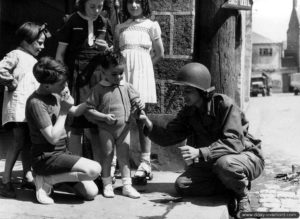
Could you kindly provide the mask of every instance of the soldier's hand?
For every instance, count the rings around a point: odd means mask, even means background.
[[[191,160],[196,158],[199,157],[199,149],[197,149],[193,147],[187,145],[183,146],[179,147],[179,148],[181,152],[181,154],[184,160]]]

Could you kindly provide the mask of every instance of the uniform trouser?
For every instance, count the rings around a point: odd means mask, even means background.
[[[233,155],[226,155],[221,157],[214,162],[207,162],[201,161],[188,166],[185,172],[176,179],[175,186],[177,192],[183,196],[208,196],[222,194],[228,192],[233,192],[236,197],[243,197],[247,195],[248,191],[247,187],[251,181],[258,177],[262,173],[264,166],[264,161],[251,152],[242,152],[244,153]]]

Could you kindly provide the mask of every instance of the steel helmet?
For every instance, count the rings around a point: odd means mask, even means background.
[[[178,73],[175,81],[173,81],[174,84],[191,86],[201,90],[208,93],[213,91],[215,87],[211,87],[211,76],[209,70],[203,65],[199,63],[190,63],[183,66]]]

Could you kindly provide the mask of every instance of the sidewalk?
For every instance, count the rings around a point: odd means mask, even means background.
[[[121,195],[121,181],[119,178],[114,186],[116,195],[113,199],[104,198],[100,193],[94,201],[84,201],[76,197],[72,194],[55,191],[54,195],[55,205],[42,205],[37,203],[34,191],[19,189],[22,172],[22,166],[20,161],[17,161],[13,172],[15,186],[17,189],[17,199],[7,199],[0,196],[0,219],[36,219],[43,218],[47,219],[51,218],[60,219],[65,218],[69,219],[84,218],[92,219],[96,218],[111,219],[121,218],[132,219],[136,218],[143,219],[173,219],[177,218],[200,219],[229,219],[228,212],[225,199],[221,197],[199,198],[192,198],[182,199],[177,196],[174,187],[175,180],[180,173],[165,171],[155,171],[153,180],[149,182],[147,186],[142,186],[136,187],[143,196],[139,199],[133,199],[125,197]],[[6,149],[10,144],[10,136],[4,133],[0,133],[0,176],[3,173],[5,160],[4,159]]]
[[[136,188],[142,193],[141,199],[131,199],[121,195],[121,186],[119,178],[115,185],[116,198],[111,199],[104,198],[100,193],[94,201],[84,201],[69,193],[64,193],[57,190],[54,195],[55,205],[42,205],[37,203],[34,192],[30,190],[23,190],[19,189],[18,175],[21,175],[21,165],[19,161],[15,169],[17,193],[17,199],[7,199],[0,196],[0,219],[20,218],[24,219],[51,218],[87,218],[91,219],[96,218],[114,219],[119,218],[127,218],[154,219],[167,218],[171,219],[180,218],[227,219],[229,218],[225,200],[221,197],[180,199],[176,194],[173,184],[179,173],[167,172],[154,172],[154,179],[149,182],[147,186],[140,186]],[[0,161],[0,169],[3,169],[4,160]]]

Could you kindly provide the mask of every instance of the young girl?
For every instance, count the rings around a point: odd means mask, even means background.
[[[155,64],[164,56],[164,50],[161,35],[161,30],[159,24],[149,19],[151,14],[148,0],[125,0],[123,3],[123,8],[124,16],[126,21],[116,27],[114,41],[115,39],[114,47],[116,51],[120,50],[126,61],[125,80],[133,85],[134,88],[140,93],[142,101],[146,103],[157,103],[156,93],[156,89],[153,66]],[[143,179],[151,173],[150,155],[151,149],[151,141],[143,135],[142,129],[142,125],[138,120],[139,133],[141,149],[141,163],[135,175],[135,177]],[[153,57],[149,54],[153,52]]]
[[[57,37],[59,42],[56,54],[56,59],[64,63],[68,66],[71,75],[68,82],[71,93],[75,100],[75,105],[84,102],[91,89],[100,79],[100,70],[96,68],[98,64],[93,57],[109,48],[112,44],[112,35],[111,26],[107,19],[106,19],[100,15],[103,5],[104,0],[76,0],[77,11],[71,15],[61,29],[58,30]],[[84,116],[73,118],[73,120],[71,124],[70,151],[78,155],[82,154],[81,140],[84,128],[90,128],[94,126],[86,120]]]
[[[0,194],[6,197],[15,198],[16,196],[15,190],[11,182],[12,169],[21,150],[22,151],[23,179],[22,186],[25,187],[34,188],[33,180],[31,172],[30,157],[30,149],[31,143],[28,134],[28,128],[25,116],[25,104],[27,99],[32,92],[37,89],[39,84],[35,79],[32,72],[33,66],[37,61],[35,57],[41,52],[44,47],[45,38],[49,36],[49,33],[45,27],[32,22],[26,22],[17,29],[16,34],[17,41],[19,46],[14,50],[8,53],[0,63],[0,77],[2,82],[5,86],[2,114],[2,124],[6,128],[12,130],[14,142],[8,149],[6,156],[5,168],[2,180],[3,184],[3,188],[0,190]]]
[[[109,52],[103,56],[99,62],[103,68],[102,79],[92,90],[91,93],[86,102],[88,109],[87,115],[93,117],[97,124],[101,151],[98,151],[98,156],[101,156],[101,162],[103,169],[102,173],[103,191],[103,196],[110,198],[114,197],[111,173],[111,164],[114,153],[114,149],[116,148],[118,162],[120,167],[122,177],[123,189],[122,191],[123,195],[133,198],[139,198],[140,194],[132,187],[131,182],[129,162],[130,129],[131,115],[131,109],[135,109],[139,110],[143,109],[144,105],[140,100],[138,92],[132,87],[132,85],[123,81],[124,64],[120,63],[118,56],[110,52]]]
[[[101,168],[98,162],[97,162],[69,153],[66,147],[67,137],[65,126],[66,117],[69,111],[76,114],[80,115],[84,110],[81,105],[73,108],[74,100],[70,95],[67,86],[67,68],[59,62],[49,57],[44,57],[34,66],[33,73],[40,85],[36,91],[28,98],[26,105],[26,116],[28,123],[32,145],[31,149],[32,157],[32,165],[35,175],[34,179],[36,187],[36,197],[39,203],[46,204],[50,204],[55,203],[49,195],[54,184],[64,182],[75,182],[74,187],[75,193],[88,200],[92,200],[98,193],[98,188],[92,180],[96,179],[100,174]]]

